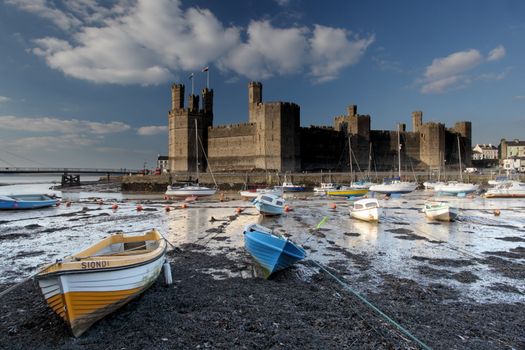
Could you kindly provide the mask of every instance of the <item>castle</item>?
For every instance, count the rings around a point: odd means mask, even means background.
[[[267,169],[283,172],[327,170],[348,171],[351,158],[354,169],[367,169],[371,161],[373,169],[380,171],[396,170],[398,166],[398,136],[400,140],[402,169],[419,170],[437,169],[445,165],[450,166],[459,165],[458,142],[463,164],[469,165],[471,161],[471,121],[457,122],[453,128],[447,129],[444,124],[432,122],[423,123],[423,113],[419,111],[412,112],[412,131],[406,131],[406,124],[400,124],[394,131],[371,130],[371,119],[369,115],[359,115],[355,104],[348,107],[347,115],[334,117],[332,126],[300,127],[300,105],[287,102],[263,102],[263,90],[261,82],[250,82],[248,88],[248,108],[249,116],[248,123],[213,126],[213,90],[206,88],[202,90],[202,106],[198,95],[190,94],[188,107],[184,107],[184,85],[176,84],[172,85],[172,107],[168,114],[169,152],[169,170],[176,172],[194,172],[197,165],[195,157],[197,147],[200,171],[205,171],[209,167],[214,171],[250,171]],[[354,156],[350,158],[349,143]]]

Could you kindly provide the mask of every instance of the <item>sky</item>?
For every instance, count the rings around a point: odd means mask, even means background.
[[[411,130],[411,112],[423,110],[423,121],[439,121],[452,128],[456,121],[472,120],[473,143],[499,144],[501,138],[525,140],[525,1],[486,0],[441,1],[411,0],[394,1],[238,0],[207,1],[159,0],[65,1],[51,0],[0,0],[0,167],[28,167],[143,168],[154,168],[157,155],[167,155],[167,115],[171,105],[171,84],[185,83],[187,96],[191,91],[191,73],[196,93],[206,86],[206,74],[201,70],[208,66],[210,88],[214,89],[214,125],[248,122],[247,87],[250,80],[263,83],[263,101],[293,101],[301,106],[301,125],[331,125],[334,116],[345,114],[348,105],[357,104],[359,113],[371,115],[372,129],[394,130],[397,122],[406,123]]]

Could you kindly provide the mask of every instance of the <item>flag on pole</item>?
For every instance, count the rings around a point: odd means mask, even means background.
[[[191,81],[194,77],[194,73],[191,73],[189,77],[189,78]]]
[[[209,69],[209,67],[207,66],[203,68],[202,71],[203,72],[207,72]]]

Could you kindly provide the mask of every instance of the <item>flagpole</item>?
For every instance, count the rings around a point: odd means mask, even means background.
[[[208,90],[209,88],[209,67],[206,72],[207,74],[207,82],[206,86]]]
[[[194,95],[194,77],[193,72],[191,76],[192,88],[192,95]]]

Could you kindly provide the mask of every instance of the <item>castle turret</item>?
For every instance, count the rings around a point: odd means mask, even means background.
[[[349,105],[347,109],[348,113],[348,116],[352,117],[353,116],[357,116],[357,105]]]
[[[204,114],[211,116],[213,116],[213,98],[214,94],[213,90],[214,89],[210,90],[208,88],[204,88],[202,91],[202,105]]]
[[[419,132],[419,130],[422,124],[422,120],[423,112],[421,111],[416,111],[412,112],[412,131],[415,132]]]
[[[190,112],[197,113],[199,112],[199,96],[197,95],[193,95],[193,94],[189,96],[189,105],[188,107]]]
[[[255,110],[262,102],[262,84],[259,82],[250,82],[249,84],[248,91],[249,99],[248,103],[249,109],[249,121],[251,122],[255,122]]]
[[[185,108],[184,107],[184,85],[180,84],[173,84],[171,89],[172,91],[172,110],[176,110]]]

